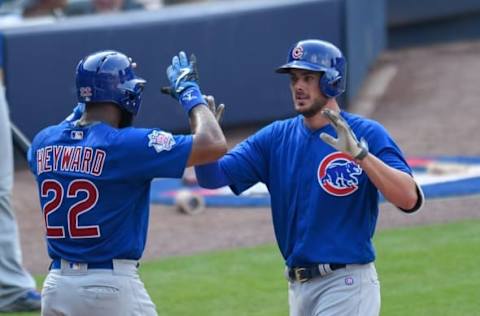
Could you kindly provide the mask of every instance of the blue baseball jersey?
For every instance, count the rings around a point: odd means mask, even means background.
[[[46,238],[49,256],[53,259],[61,258],[73,262],[100,262],[113,259],[140,259],[144,249],[147,235],[149,213],[150,183],[154,177],[180,178],[183,174],[185,166],[191,151],[192,135],[174,135],[158,129],[142,129],[133,127],[118,129],[100,122],[78,128],[73,122],[66,121],[58,125],[48,127],[37,134],[33,141],[29,154],[29,165],[37,180],[40,200],[46,227]]]
[[[272,214],[274,229],[280,250],[288,266],[292,267],[323,263],[361,264],[371,262],[376,258],[372,241],[377,221],[379,192],[361,168],[347,155],[338,151],[320,139],[319,135],[324,132],[336,137],[335,129],[329,124],[315,131],[309,130],[303,123],[303,115],[291,119],[275,122],[262,129],[237,146],[219,161],[220,166],[230,180],[231,188],[235,194],[239,194],[258,182],[265,183],[270,193]],[[358,138],[365,138],[369,145],[369,151],[388,165],[411,175],[411,170],[398,147],[386,131],[379,123],[345,112],[340,113],[344,117]]]

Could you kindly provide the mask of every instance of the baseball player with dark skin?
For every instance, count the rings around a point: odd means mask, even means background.
[[[341,51],[331,43],[319,40],[304,40],[297,43],[290,49],[286,64],[278,68],[276,72],[289,74],[293,104],[298,115],[290,119],[273,122],[239,144],[215,163],[194,167],[200,185],[207,188],[217,188],[228,184],[235,194],[239,194],[258,182],[265,183],[271,196],[271,206],[274,229],[278,245],[286,264],[285,275],[288,280],[290,316],[363,315],[380,315],[380,287],[374,263],[375,251],[372,242],[378,215],[379,193],[405,213],[412,213],[420,209],[423,203],[423,196],[401,151],[385,129],[377,122],[341,110],[335,98],[345,91],[346,77],[346,61]]]
[[[199,89],[194,57],[189,60],[183,51],[174,57],[167,71],[171,93],[181,104],[189,116],[192,135],[174,135],[159,129],[131,127],[132,120],[138,111],[146,81],[136,76],[132,59],[118,51],[100,51],[86,57],[77,65],[76,82],[79,105],[65,121],[40,131],[34,139],[28,155],[30,167],[36,178],[44,220],[48,253],[52,260],[42,291],[42,315],[102,315],[157,315],[156,309],[138,275],[137,268],[145,246],[148,226],[150,184],[152,179],[158,177],[181,178],[186,167],[215,161],[227,151],[225,137]]]

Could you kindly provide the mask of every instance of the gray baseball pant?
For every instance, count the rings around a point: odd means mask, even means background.
[[[297,281],[293,282],[289,282],[289,298],[290,316],[378,316],[380,312],[380,285],[374,263],[360,265],[348,265],[344,268],[336,270],[325,276],[321,277],[320,276],[303,283]]]
[[[136,261],[128,260],[113,260],[113,269],[88,269],[87,264],[71,264],[62,260],[60,269],[51,269],[45,280],[42,292],[42,316],[105,316],[109,315],[124,316],[157,316],[156,308],[148,294],[138,274]]]
[[[4,85],[0,84],[0,187],[0,247],[1,251],[0,256],[0,309],[8,305],[23,295],[30,289],[35,288],[35,282],[32,277],[22,266],[21,250],[19,240],[18,229],[14,212],[12,206],[12,194],[14,170],[13,165],[13,150],[8,107],[5,97]]]

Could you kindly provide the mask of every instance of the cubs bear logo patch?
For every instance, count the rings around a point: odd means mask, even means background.
[[[149,140],[148,147],[153,147],[157,153],[159,153],[165,150],[169,152],[174,145],[175,145],[175,141],[172,135],[172,134],[163,131],[153,130],[148,136]]]
[[[358,190],[359,178],[363,171],[360,166],[355,163],[348,155],[340,152],[335,152],[327,156],[320,162],[317,173],[318,181],[323,190],[328,193],[335,196],[347,196]]]

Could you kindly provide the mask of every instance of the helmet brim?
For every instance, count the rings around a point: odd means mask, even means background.
[[[306,63],[305,61],[294,61],[287,63],[279,67],[274,71],[277,73],[289,73],[291,69],[296,69],[307,70],[315,72],[325,72],[327,69],[324,67],[310,63]]]
[[[143,90],[143,86],[146,84],[146,80],[143,79],[139,77],[135,77],[137,78],[124,82],[125,83],[119,85],[118,88],[126,90],[132,92],[136,93],[140,90]]]

